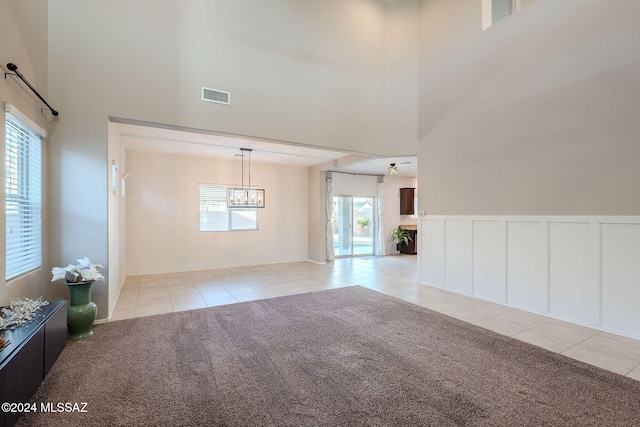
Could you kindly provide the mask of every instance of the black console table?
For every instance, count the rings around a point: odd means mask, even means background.
[[[4,339],[10,341],[9,345],[0,352],[0,403],[25,403],[29,401],[47,374],[66,345],[67,334],[66,317],[66,301],[54,301],[36,311],[36,316],[29,324],[13,329],[6,330]],[[13,426],[21,413],[11,412],[0,412],[0,426],[5,427]]]

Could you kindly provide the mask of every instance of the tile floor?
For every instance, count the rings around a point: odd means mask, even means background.
[[[127,277],[110,321],[227,304],[354,285],[360,285],[446,314],[457,318],[635,379],[640,381],[640,341],[553,319],[546,317],[416,283],[417,267],[415,256],[389,256],[385,257],[345,258],[322,265],[305,262],[280,264]]]

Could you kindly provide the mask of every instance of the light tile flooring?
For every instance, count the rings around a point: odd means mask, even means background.
[[[503,334],[635,379],[640,381],[640,341],[565,322],[439,289],[416,284],[417,262],[415,256],[389,256],[385,257],[345,258],[322,265],[305,262],[162,274],[128,277],[125,282],[111,320],[115,320],[222,305],[354,285],[360,285],[426,307]]]

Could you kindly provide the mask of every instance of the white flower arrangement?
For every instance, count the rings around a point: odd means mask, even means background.
[[[88,258],[86,257],[77,260],[78,265],[69,264],[66,268],[57,267],[53,267],[52,272],[52,281],[64,279],[68,283],[75,283],[89,281],[104,281],[105,279],[103,275],[98,271],[104,268],[104,266],[99,264],[92,264]]]
[[[40,298],[36,299],[24,298],[26,299],[15,299],[11,301],[9,306],[0,309],[0,330],[11,329],[25,324],[31,321],[35,316],[35,312],[43,306],[48,305],[48,301],[44,301]]]

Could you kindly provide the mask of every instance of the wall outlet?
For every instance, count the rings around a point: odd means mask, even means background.
[[[483,280],[487,280],[487,275],[486,271],[481,271],[480,274],[481,279]]]

